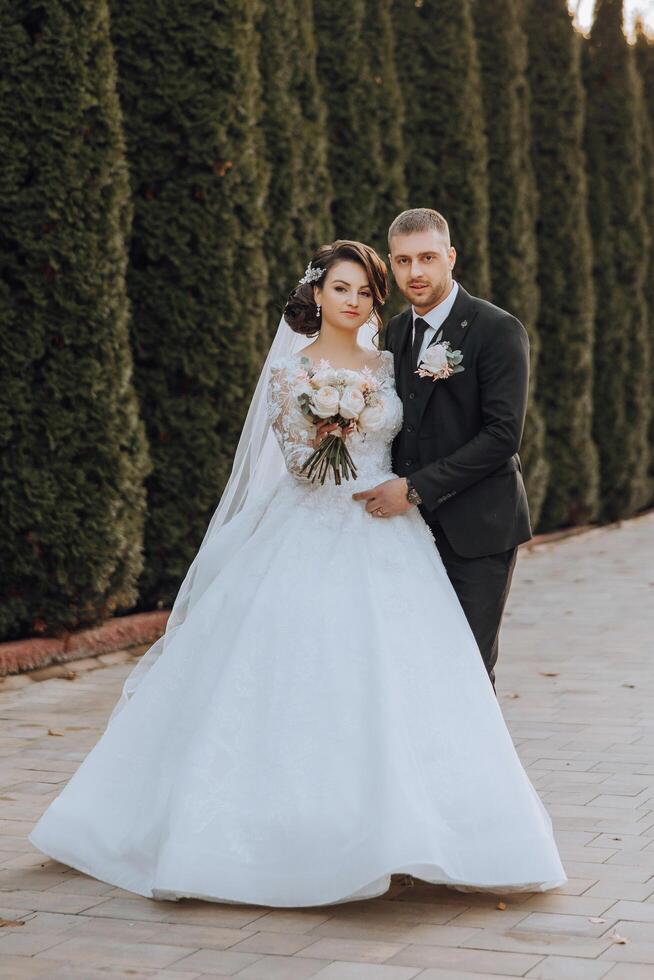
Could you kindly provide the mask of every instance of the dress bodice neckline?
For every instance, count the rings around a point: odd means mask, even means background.
[[[314,369],[319,369],[323,364],[336,371],[343,370],[352,371],[358,374],[362,374],[367,371],[374,375],[379,373],[383,370],[385,363],[383,357],[380,357],[380,362],[377,368],[372,368],[368,366],[361,368],[334,367],[328,358],[322,358],[317,362],[310,358],[300,350],[296,355],[301,360],[305,360],[309,362]],[[380,355],[387,352],[380,350]]]

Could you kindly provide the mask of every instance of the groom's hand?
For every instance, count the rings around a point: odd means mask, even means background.
[[[352,495],[355,501],[366,501],[366,512],[373,513],[379,509],[383,510],[383,517],[397,516],[406,513],[413,505],[406,498],[408,486],[405,478],[396,478],[387,481],[369,490],[357,492]]]

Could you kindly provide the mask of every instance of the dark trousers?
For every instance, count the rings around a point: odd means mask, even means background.
[[[495,690],[495,668],[499,650],[499,634],[502,617],[509,591],[517,555],[517,547],[498,553],[476,558],[465,558],[453,551],[440,524],[435,522],[430,527],[443,562],[478,645],[492,684]]]

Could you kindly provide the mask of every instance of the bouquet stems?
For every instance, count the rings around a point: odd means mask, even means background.
[[[336,485],[341,485],[343,479],[357,478],[357,472],[350,453],[345,443],[345,439],[332,433],[324,438],[319,446],[306,461],[300,472],[306,471],[312,482],[320,481],[321,485],[324,485],[327,474],[331,468]]]

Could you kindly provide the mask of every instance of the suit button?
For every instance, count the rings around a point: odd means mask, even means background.
[[[412,425],[408,425],[407,428],[407,432],[411,433],[412,432],[414,431],[414,427]]]
[[[408,397],[410,398],[408,399],[413,399],[415,398],[415,394],[414,392],[410,392]]]
[[[406,461],[405,459],[405,466],[409,467],[412,463],[412,461],[411,459],[407,459]]]

